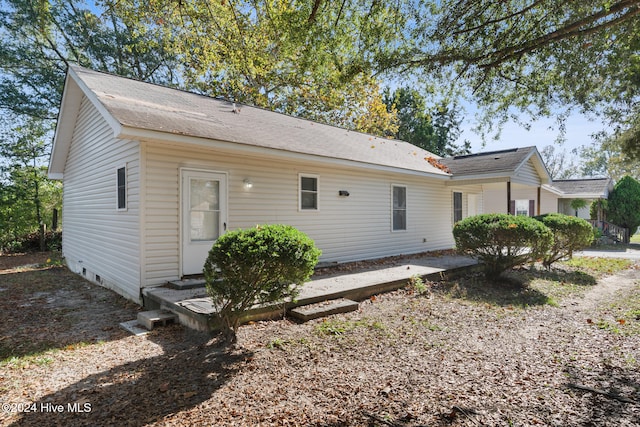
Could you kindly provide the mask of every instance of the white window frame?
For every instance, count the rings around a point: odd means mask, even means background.
[[[398,184],[391,184],[391,232],[406,232],[408,228],[408,193],[406,185]],[[404,188],[404,209],[395,209],[394,190],[396,188]],[[404,210],[404,228],[395,228],[394,219],[394,212]]]
[[[301,212],[316,212],[320,210],[320,176],[316,174],[300,173],[298,175],[298,210]],[[303,197],[302,198],[303,192],[315,194],[315,208],[308,208],[303,207],[302,203]],[[302,186],[302,182],[303,178],[311,178],[316,180],[316,188],[315,192],[308,190],[303,190]]]
[[[514,215],[519,216],[530,216],[529,207],[529,200],[521,199],[515,199],[515,206],[514,211],[515,209]],[[520,207],[524,206],[525,208],[524,210],[519,208],[520,205]]]
[[[116,190],[116,211],[128,211],[128,168],[126,164],[116,167],[116,185],[115,183]],[[124,170],[124,192],[123,197],[124,207],[120,207],[120,192],[121,188],[119,180],[119,174],[122,169]]]

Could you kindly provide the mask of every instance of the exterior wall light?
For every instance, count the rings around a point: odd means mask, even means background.
[[[339,196],[342,196],[347,197],[351,194],[346,190],[339,190]]]
[[[243,180],[243,185],[246,190],[250,189],[254,186],[253,185],[252,181],[248,178],[247,178]]]

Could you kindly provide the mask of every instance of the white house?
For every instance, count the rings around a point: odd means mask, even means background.
[[[571,195],[551,186],[551,179],[535,146],[442,159],[409,143],[381,138],[213,98],[72,66],[68,71],[49,166],[49,177],[64,180],[63,211],[63,254],[70,269],[139,303],[143,289],[201,273],[206,255],[217,238],[225,231],[268,223],[283,223],[299,228],[313,238],[322,252],[321,262],[343,262],[453,248],[452,228],[455,222],[470,215],[493,212],[533,215],[557,211],[559,200]]]
[[[256,108],[72,66],[68,72],[49,167],[49,177],[64,180],[63,213],[63,253],[70,269],[139,303],[142,288],[200,273],[206,254],[218,236],[227,230],[252,227],[260,223],[286,223],[305,231],[323,251],[321,262],[339,262],[452,248],[452,210],[455,187],[450,184],[451,175],[437,166],[435,155],[410,144],[345,130]],[[474,202],[481,207],[481,194]]]
[[[549,190],[556,194],[558,198],[558,212],[568,215],[577,216],[584,219],[590,220],[590,209],[593,202],[603,199],[608,199],[609,195],[613,190],[613,183],[611,178],[589,178],[587,179],[580,179],[558,180],[553,181],[552,188]],[[586,204],[576,212],[571,206],[572,201],[577,199],[585,200]],[[598,220],[604,220],[601,212],[597,212]]]
[[[551,183],[551,178],[536,147],[524,147],[505,150],[457,156],[441,159],[440,162],[447,166],[452,175],[447,185],[454,190],[454,196],[462,200],[463,207],[468,206],[467,214],[484,213],[508,213],[520,215],[533,216],[557,211],[556,196],[543,189]],[[467,215],[457,215],[456,220]]]

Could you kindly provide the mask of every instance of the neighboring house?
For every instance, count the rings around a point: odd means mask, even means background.
[[[555,180],[548,190],[558,196],[558,212],[568,215],[576,216],[588,220],[590,219],[590,209],[593,202],[602,199],[608,199],[609,194],[613,191],[613,181],[609,178],[593,178],[589,179],[581,179]],[[576,212],[571,206],[572,200],[580,199],[586,201],[586,206],[580,209]],[[598,210],[596,220],[602,221],[606,220],[601,210]]]
[[[63,253],[70,269],[139,303],[142,289],[201,272],[205,257],[216,238],[227,230],[252,227],[261,223],[287,223],[307,233],[323,251],[322,262],[340,262],[450,248],[454,245],[452,236],[454,193],[450,174],[438,167],[437,156],[408,143],[371,136],[247,106],[72,66],[67,75],[49,167],[49,177],[64,180],[63,213]],[[474,202],[481,207],[481,197]]]
[[[458,156],[441,159],[441,163],[447,166],[453,175],[448,184],[454,191],[454,198],[462,199],[462,204],[469,207],[466,212],[470,215],[478,213],[508,213],[520,215],[535,216],[543,213],[556,212],[557,207],[556,198],[543,190],[544,186],[551,184],[551,179],[536,146]],[[455,215],[455,222],[468,215]]]

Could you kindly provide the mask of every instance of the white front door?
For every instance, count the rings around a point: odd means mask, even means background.
[[[181,186],[182,202],[182,275],[202,274],[204,264],[209,251],[216,240],[226,229],[226,174],[194,170],[182,170]]]

